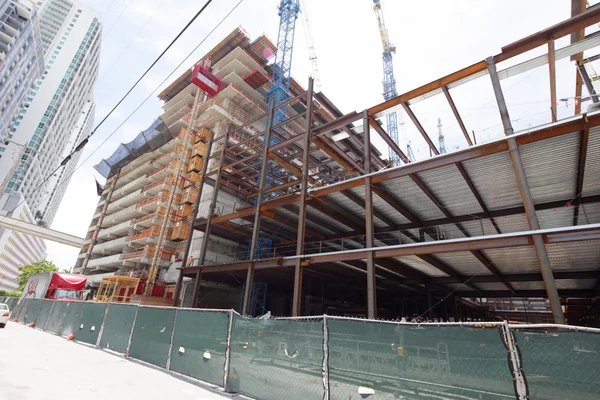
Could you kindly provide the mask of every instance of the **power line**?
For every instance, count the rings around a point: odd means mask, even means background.
[[[94,149],[90,155],[74,169],[72,173],[67,176],[59,185],[63,185],[68,182],[75,172],[82,166],[130,119],[152,96],[194,53],[222,24],[241,4],[245,0],[240,0],[198,44],[171,72],[143,101],[136,109],[131,112],[115,130],[99,145]],[[61,167],[65,166],[72,156],[84,147],[80,143],[74,151],[51,173],[32,191],[34,191],[38,189],[52,177]],[[26,200],[22,200],[13,210],[22,204]],[[49,196],[49,194],[40,199],[43,201]],[[94,132],[92,132],[85,140],[89,139]],[[209,1],[200,12],[209,4],[212,0]],[[4,215],[0,220],[1,222],[5,217]],[[188,22],[187,28],[190,24]]]
[[[32,192],[34,192],[40,188],[61,168],[68,164],[68,163],[74,154],[82,150],[97,130],[109,117],[129,95],[148,73],[158,62],[164,55],[183,34],[189,27],[205,10],[213,0],[208,0],[202,7],[190,20],[177,35],[161,53],[119,101],[97,125],[87,137],[79,143],[73,151],[63,159],[59,166],[52,171],[43,181],[34,188]],[[15,208],[21,205],[25,200],[24,198]],[[134,114],[141,106],[141,105],[134,110]],[[94,154],[99,147],[91,153]],[[118,129],[124,124],[122,123],[117,129]],[[108,140],[107,138],[100,146]],[[144,104],[147,99],[141,104]],[[19,164],[22,161],[18,160]],[[132,113],[127,119],[131,117]],[[114,131],[109,137],[113,135]],[[84,162],[87,161],[88,157]],[[77,167],[74,171],[78,169]]]

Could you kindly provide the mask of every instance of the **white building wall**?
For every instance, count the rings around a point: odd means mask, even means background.
[[[0,290],[7,290],[12,291],[17,290],[18,286],[16,279],[19,274],[18,267],[39,261],[45,258],[46,254],[46,246],[44,240],[38,238],[33,236],[13,231],[0,228]],[[0,211],[0,216],[8,215],[30,223],[34,221],[33,217],[25,202],[21,202],[21,196],[17,195],[11,195],[6,203],[4,210]]]
[[[40,9],[40,24],[45,53],[46,64],[44,75],[38,80],[33,92],[31,102],[27,102],[21,112],[23,117],[18,126],[12,129],[13,141],[29,148],[10,143],[5,152],[13,156],[0,158],[0,176],[11,175],[6,187],[5,193],[21,193],[35,216],[39,216],[47,225],[51,224],[66,187],[70,174],[58,172],[56,176],[38,188],[50,172],[59,166],[65,154],[74,148],[75,142],[88,132],[93,121],[93,90],[98,74],[101,33],[100,14],[92,9],[70,0],[46,0],[37,2]],[[82,112],[87,114],[82,122]],[[13,169],[14,162],[20,163]],[[63,23],[57,28],[57,22]]]
[[[6,148],[4,143],[12,138],[8,136],[8,130],[18,123],[18,115],[25,99],[30,93],[34,83],[43,73],[45,65],[42,50],[42,43],[40,37],[38,14],[35,6],[29,0],[0,0],[0,152],[0,158],[4,155]]]

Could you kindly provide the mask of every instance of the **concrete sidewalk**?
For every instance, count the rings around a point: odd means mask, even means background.
[[[206,399],[223,400],[232,396],[207,390],[162,371],[136,363],[106,352],[68,341],[64,338],[15,323],[9,322],[5,329],[0,329],[0,400],[32,400],[47,399],[78,400],[109,399],[113,400],[158,399]],[[243,396],[234,396],[239,399]]]

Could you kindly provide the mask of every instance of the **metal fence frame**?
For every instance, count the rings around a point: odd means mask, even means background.
[[[523,360],[515,336],[516,332],[527,330],[541,333],[566,331],[596,335],[600,333],[600,329],[565,325],[549,324],[510,324],[506,322],[430,322],[418,323],[402,322],[322,315],[320,316],[298,317],[268,318],[274,321],[322,321],[323,331],[322,384],[323,400],[329,400],[331,396],[330,380],[329,349],[330,339],[328,321],[340,320],[359,323],[384,324],[417,328],[436,327],[497,328],[501,331],[502,341],[507,351],[507,367],[514,380],[514,395],[516,399],[523,400],[532,398],[530,394],[525,372],[523,368]],[[130,351],[138,316],[139,309],[157,309],[174,310],[174,316],[173,327],[169,335],[168,352],[165,371],[185,376],[185,374],[171,370],[171,366],[177,318],[179,313],[183,311],[194,311],[202,313],[215,313],[227,314],[226,340],[223,344],[225,348],[225,357],[221,390],[228,391],[231,372],[231,341],[234,317],[243,317],[234,310],[162,307],[138,305],[130,305],[136,308],[128,338],[126,351],[122,353],[112,352],[116,354],[121,354],[127,358],[133,358],[142,363],[151,365],[143,360],[130,356]],[[26,321],[30,299],[18,303],[11,311],[11,318],[17,317],[22,324]],[[88,345],[97,348],[101,348],[101,342],[111,306],[122,305],[121,303],[108,303],[104,313],[96,342]],[[64,311],[60,316],[55,334],[61,336],[65,318],[72,303],[68,303]],[[44,326],[34,326],[40,330],[47,330],[56,301],[54,301],[48,312],[48,317]],[[81,319],[85,312],[85,305],[98,303],[84,302],[80,318],[75,326],[82,328]],[[4,299],[14,304],[16,300]],[[196,377],[188,376],[193,379],[200,380]]]

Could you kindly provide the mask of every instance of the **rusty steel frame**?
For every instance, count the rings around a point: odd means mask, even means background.
[[[301,183],[298,219],[297,238],[296,255],[300,255],[304,253],[304,249],[306,233],[306,215],[308,183],[309,173],[310,146],[311,144],[309,132],[311,132],[312,126],[313,100],[314,81],[311,77],[309,81],[305,127],[304,134],[304,139],[302,143],[303,153],[303,159]],[[292,298],[292,316],[296,317],[301,315],[301,305],[303,270],[301,259],[297,259],[294,268],[294,284]]]
[[[488,65],[488,69],[504,128],[505,133],[508,137],[507,142],[509,147],[509,151],[521,198],[524,205],[529,226],[533,230],[539,230],[540,226],[530,188],[528,183],[519,148],[514,137],[511,136],[514,132],[498,76],[496,70],[495,64],[492,58],[488,58],[486,61]],[[565,319],[564,314],[561,306],[558,291],[544,242],[541,235],[533,235],[534,246],[536,251],[546,290],[555,323],[560,324],[565,324]]]
[[[248,315],[251,299],[252,289],[254,282],[254,263],[260,234],[261,216],[260,206],[263,200],[265,186],[267,179],[267,174],[269,159],[269,149],[271,138],[275,108],[275,99],[271,99],[269,107],[269,112],[268,121],[265,138],[263,144],[262,161],[261,174],[259,183],[258,194],[255,207],[253,229],[250,250],[250,265],[248,266],[243,297],[242,310],[242,315]]]
[[[561,322],[562,311],[556,307],[558,295],[544,244],[575,240],[600,239],[600,231],[558,231],[554,234],[541,231],[535,210],[551,204],[534,204],[525,177],[518,146],[578,131],[589,133],[589,127],[600,125],[600,115],[573,118],[554,123],[522,135],[515,136],[497,75],[496,64],[543,45],[548,45],[550,71],[554,69],[552,53],[554,40],[582,29],[600,21],[600,9],[595,8],[502,48],[501,53],[370,108],[362,113],[353,112],[315,127],[308,120],[303,133],[292,136],[275,145],[268,152],[269,156],[303,139],[304,159],[310,160],[310,142],[351,173],[361,175],[336,183],[307,190],[309,180],[313,181],[308,173],[309,162],[302,163],[302,169],[288,165],[281,165],[293,175],[303,177],[294,183],[300,186],[300,193],[289,194],[259,203],[256,207],[244,207],[226,215],[211,217],[207,224],[224,224],[236,218],[247,219],[280,207],[289,208],[298,203],[299,218],[296,241],[284,241],[296,245],[296,258],[282,257],[272,260],[260,260],[224,265],[203,267],[204,272],[221,272],[234,270],[294,267],[293,315],[301,315],[302,266],[341,261],[355,262],[366,259],[367,285],[367,314],[374,317],[377,311],[376,300],[375,268],[391,257],[415,255],[440,269],[451,273],[449,278],[468,284],[475,293],[491,293],[480,290],[474,285],[478,280],[468,282],[434,257],[437,252],[469,251],[492,273],[493,281],[504,283],[509,294],[524,293],[513,288],[507,275],[501,275],[499,269],[480,251],[490,248],[533,246],[537,253],[541,272],[556,321]],[[422,241],[430,221],[422,221],[391,197],[383,195],[382,199],[412,222],[401,226],[393,226],[388,218],[382,219],[389,227],[376,229],[373,223],[378,211],[373,206],[373,192],[380,197],[382,192],[377,184],[405,176],[410,177],[444,214],[446,218],[435,221],[455,225],[464,233],[460,223],[469,221],[471,216],[452,216],[419,178],[417,173],[455,164],[483,211],[478,217],[489,218],[498,235],[470,238],[467,231],[465,241],[440,241],[379,248],[374,247],[374,234],[399,229],[421,228]],[[411,101],[433,94],[443,93],[470,148],[411,164],[402,150],[391,139],[376,119],[397,107],[403,107],[434,153],[440,153],[410,108]],[[458,110],[450,94],[450,89],[471,78],[489,72],[506,135],[504,139],[474,146]],[[463,166],[464,161],[501,152],[510,153],[523,205],[504,210],[489,210]],[[307,205],[339,217],[341,223],[349,227],[352,231],[337,235],[342,238],[364,233],[366,249],[348,249],[340,252],[308,255],[305,250]],[[342,152],[325,133],[345,129],[360,118],[363,124],[363,150],[368,156],[357,162]],[[406,165],[372,172],[370,128],[374,129],[399,156]],[[516,214],[524,211],[529,219],[531,231],[503,236],[493,217]],[[359,224],[326,196],[333,193],[340,193],[365,208],[365,222]],[[365,188],[364,203],[347,190],[361,186]],[[242,164],[260,156],[259,154],[232,162],[229,167]],[[313,98],[310,88],[306,96],[308,110]],[[255,223],[253,229],[260,234],[260,224]],[[579,172],[578,181],[583,179],[583,166]],[[595,201],[578,197],[577,202]],[[551,94],[555,91],[551,72]],[[403,268],[394,263],[393,268]],[[434,291],[440,288],[431,286]]]
[[[209,208],[207,219],[207,223],[202,240],[200,253],[198,262],[200,266],[204,265],[205,260],[211,233],[212,221],[215,210],[221,183],[222,174],[218,174],[213,189],[213,194]],[[196,307],[198,301],[200,284],[200,278],[203,270],[198,270],[195,278],[192,307]],[[219,170],[222,170],[225,160],[225,155],[227,150],[229,139],[229,135],[227,132],[223,137],[223,143],[220,156],[219,165]],[[201,176],[202,182],[206,177],[207,168],[203,168],[203,176]],[[203,194],[199,191],[198,195],[199,197]],[[207,159],[204,164],[208,164],[209,160]],[[218,129],[222,128],[219,124]],[[213,141],[214,144],[217,141]]]

